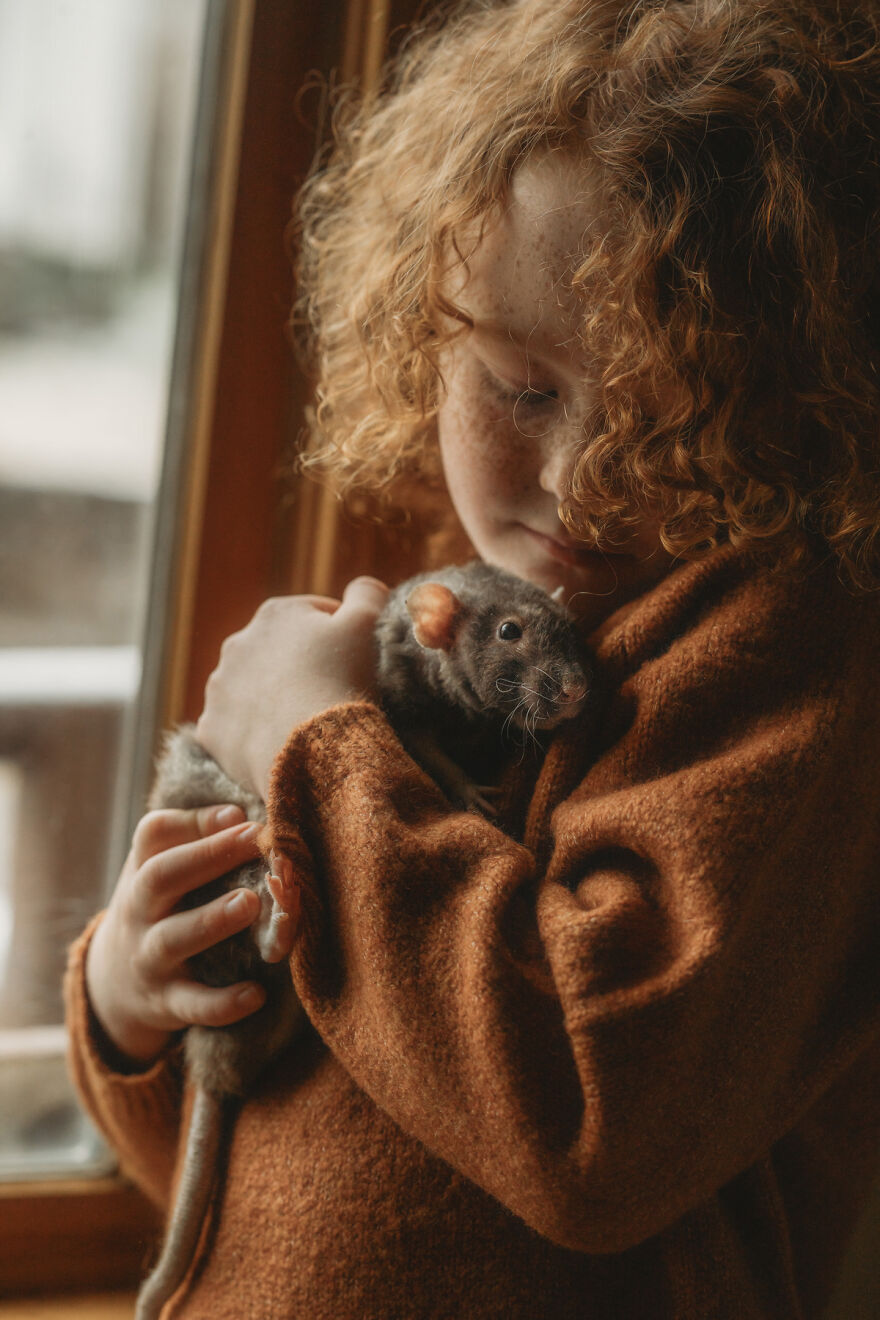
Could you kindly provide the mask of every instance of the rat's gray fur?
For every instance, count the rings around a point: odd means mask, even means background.
[[[260,896],[262,911],[252,926],[188,960],[194,977],[208,985],[221,986],[244,980],[257,981],[266,988],[266,1001],[259,1010],[239,1022],[220,1028],[190,1026],[184,1036],[184,1052],[188,1075],[195,1093],[179,1183],[160,1258],[139,1291],[135,1320],[154,1320],[182,1281],[193,1256],[214,1188],[229,1098],[244,1096],[264,1069],[288,1045],[306,1020],[293,988],[286,960],[269,963],[262,954],[271,935],[275,906],[265,882],[266,863],[259,858],[197,889],[181,906],[198,906],[236,888],[250,888]],[[255,793],[231,779],[195,739],[193,726],[184,725],[166,736],[149,802],[150,808],[195,808],[223,803],[237,804],[251,821],[265,821],[265,806]]]

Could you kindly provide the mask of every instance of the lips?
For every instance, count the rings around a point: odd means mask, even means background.
[[[604,553],[573,540],[551,536],[538,532],[523,524],[524,529],[534,541],[538,543],[545,552],[558,562],[574,567],[591,565],[606,559]]]

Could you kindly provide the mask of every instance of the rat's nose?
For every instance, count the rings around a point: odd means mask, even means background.
[[[586,681],[582,679],[567,678],[561,683],[559,698],[563,703],[574,703],[582,701],[586,697],[588,689]]]

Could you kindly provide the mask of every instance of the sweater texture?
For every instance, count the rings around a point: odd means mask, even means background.
[[[302,927],[290,964],[310,1025],[242,1106],[231,1140],[225,1176],[192,1272],[165,1313],[180,1320],[791,1320],[820,1316],[875,1169],[880,1137],[880,1021],[877,962],[880,945],[880,599],[847,592],[827,563],[787,572],[729,548],[681,568],[608,620],[592,638],[603,682],[598,712],[557,732],[542,760],[527,753],[506,773],[503,811],[496,822],[454,810],[369,701],[337,706],[295,730],[275,767],[268,810],[271,839],[302,885]],[[73,947],[67,989],[72,1069],[85,1105],[118,1152],[123,1169],[159,1204],[168,1204],[185,1102],[178,1051],[172,1049],[146,1072],[121,1072],[90,1013],[82,975],[88,930]]]

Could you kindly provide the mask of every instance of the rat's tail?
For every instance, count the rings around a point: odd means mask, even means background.
[[[182,1170],[160,1258],[139,1291],[134,1320],[157,1320],[164,1305],[180,1285],[192,1260],[205,1218],[216,1176],[223,1123],[223,1101],[199,1085],[195,1093]]]

